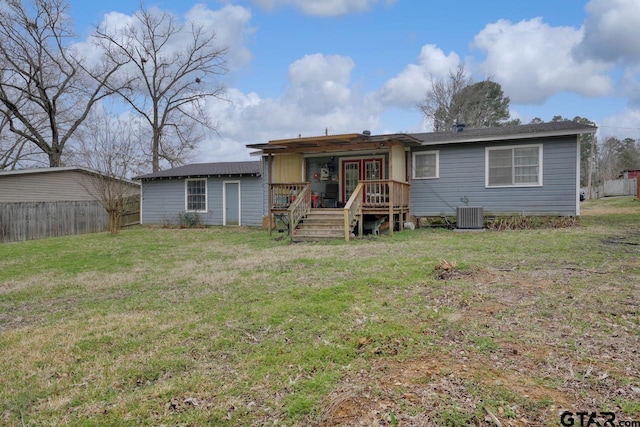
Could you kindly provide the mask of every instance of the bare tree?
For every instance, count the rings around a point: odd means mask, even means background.
[[[427,94],[425,101],[419,107],[425,116],[433,122],[433,129],[436,131],[442,131],[450,129],[457,117],[458,112],[453,109],[453,101],[455,96],[464,88],[470,85],[473,80],[468,75],[464,65],[460,64],[455,70],[450,70],[448,79],[434,79],[432,75],[432,85],[431,89]]]
[[[88,72],[83,60],[71,43],[73,36],[67,12],[68,6],[64,0],[31,0],[30,4],[21,0],[4,0],[0,12],[0,112],[8,121],[9,130],[17,136],[34,145],[47,156],[49,166],[60,166],[65,147],[79,126],[84,121],[95,102],[110,94],[110,90],[105,90],[108,79],[123,64],[114,62],[107,67],[100,66]]]
[[[580,185],[588,188],[587,194],[590,194],[590,190],[593,178],[594,163],[599,154],[599,148],[598,143],[594,134],[582,134],[579,136],[580,142],[580,169],[581,173],[580,180]],[[595,126],[597,124],[587,118],[576,116],[571,121],[577,123]],[[551,120],[551,122],[558,122],[571,120],[560,115],[554,115]],[[535,118],[536,122],[543,122],[540,118]],[[610,154],[605,154],[608,159]],[[534,123],[533,119],[531,123]]]
[[[95,199],[101,202],[107,212],[108,218],[108,229],[113,234],[117,234],[121,227],[121,220],[128,204],[139,203],[139,192],[133,190],[133,186],[127,179],[141,171],[140,167],[143,162],[137,136],[131,120],[115,118],[102,109],[98,108],[78,131],[78,148],[73,154],[73,159],[76,164],[98,172],[88,183],[81,183]]]
[[[597,182],[602,182],[608,180],[616,179],[620,173],[619,149],[621,142],[617,137],[607,137],[601,144],[599,148],[599,154],[597,160]]]
[[[25,139],[12,133],[8,130],[9,122],[7,117],[0,115],[0,170],[11,170],[40,164],[42,160],[42,153]]]
[[[620,177],[625,170],[637,169],[640,165],[640,145],[633,138],[626,138],[622,140],[614,136],[609,136],[598,146],[597,155],[597,177],[599,182],[616,179]]]
[[[486,80],[480,82],[474,83],[462,88],[459,92],[454,95],[451,106],[451,110],[455,117],[450,117],[451,120],[456,120],[464,123],[471,128],[483,128],[500,126],[508,120],[510,115],[509,110],[510,99],[504,96],[503,90],[499,84],[490,80]]]
[[[455,71],[451,70],[447,79],[432,79],[432,86],[424,101],[419,107],[427,119],[432,122],[434,131],[444,131],[452,128],[455,123],[464,123],[471,128],[481,128],[517,124],[521,124],[518,119],[510,120],[509,105],[510,99],[504,96],[501,86],[490,79],[474,83],[461,63]]]
[[[153,172],[160,170],[162,160],[174,165],[181,164],[205,136],[205,130],[217,128],[204,109],[206,99],[221,98],[224,87],[216,81],[218,76],[226,73],[224,57],[227,49],[216,45],[216,34],[202,25],[192,24],[188,27],[180,24],[171,13],[142,7],[125,28],[109,28],[108,22],[97,28],[96,36],[107,57],[118,63],[128,61],[129,66],[121,78],[132,81],[114,88],[121,96],[143,119],[151,133],[149,148]]]

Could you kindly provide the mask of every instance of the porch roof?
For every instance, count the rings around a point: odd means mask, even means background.
[[[272,140],[264,144],[257,144],[247,145],[248,148],[258,149],[266,153],[291,152],[305,153],[310,152],[317,152],[344,151],[356,149],[376,149],[384,147],[387,144],[397,144],[418,146],[421,142],[420,140],[411,135],[402,133],[382,135],[371,135],[356,133],[351,134],[329,135],[309,137],[301,137],[288,139]]]

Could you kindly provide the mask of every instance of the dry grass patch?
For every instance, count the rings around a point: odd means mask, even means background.
[[[586,204],[580,227],[472,234],[426,229],[346,243],[289,244],[260,230],[212,228],[185,230],[133,228],[117,236],[95,235],[0,246],[0,287],[0,425],[483,425],[498,420],[501,425],[557,425],[560,410],[613,410],[619,419],[640,419],[639,310],[640,254],[633,229],[640,220],[640,208],[626,213],[596,214],[591,208]],[[635,201],[600,201],[626,209],[635,207]]]

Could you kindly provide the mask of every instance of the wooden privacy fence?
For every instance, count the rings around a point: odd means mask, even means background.
[[[32,202],[6,203],[0,204],[0,242],[10,242],[30,240],[50,237],[100,232],[107,230],[107,212],[99,201],[69,201],[67,202]],[[139,197],[138,204],[129,201],[125,204],[126,208],[121,223],[125,226],[139,223]]]
[[[597,199],[605,197],[618,196],[626,196],[633,195],[638,196],[637,178],[633,179],[624,179],[608,180],[597,186],[592,187],[590,195],[592,199]]]
[[[122,227],[140,224],[140,196],[131,196],[124,199],[124,211],[120,222]]]

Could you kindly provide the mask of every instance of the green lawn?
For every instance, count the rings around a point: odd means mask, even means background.
[[[580,227],[458,234],[444,229],[421,229],[347,243],[289,244],[287,239],[272,239],[265,230],[221,228],[193,229],[132,228],[113,236],[105,233],[0,245],[0,425],[355,425],[440,425],[481,424],[495,416],[504,425],[558,425],[561,411],[614,411],[617,420],[640,420],[640,202],[628,197],[584,202]]]

